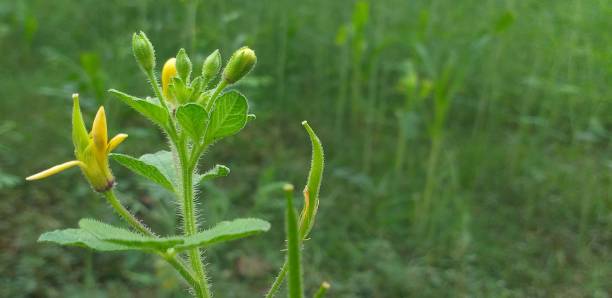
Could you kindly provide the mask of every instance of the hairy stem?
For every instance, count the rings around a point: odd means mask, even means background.
[[[114,209],[121,217],[123,219],[131,226],[138,231],[147,236],[156,237],[156,235],[147,227],[141,222],[132,214],[122,204],[117,198],[113,190],[110,190],[103,193],[109,203]]]
[[[206,110],[209,111],[211,110],[218,96],[223,89],[228,85],[226,81],[222,79],[221,80],[215,89],[215,90],[206,106]]]
[[[183,211],[184,233],[187,237],[197,233],[196,217],[196,213],[194,201],[193,178],[193,171],[195,167],[189,160],[187,152],[187,145],[185,142],[181,142],[178,147],[179,159],[181,160],[182,180]],[[211,297],[210,288],[208,282],[206,272],[202,260],[199,248],[194,248],[189,250],[189,259],[192,267],[197,276],[198,281],[202,285],[201,294],[204,297]]]
[[[271,287],[265,297],[267,298],[271,298],[275,296],[283,282],[285,277],[288,270],[288,262],[286,259],[285,261],[273,283]]]
[[[135,229],[144,234],[151,237],[157,237],[154,233],[141,222],[123,206],[116,196],[113,190],[111,190],[104,192],[106,199],[120,216],[124,220]],[[178,271],[181,275],[194,289],[198,297],[207,297],[199,294],[202,292],[202,286],[185,265],[176,256],[165,253],[159,253],[163,258]]]

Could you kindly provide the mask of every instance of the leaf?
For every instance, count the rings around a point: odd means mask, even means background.
[[[69,246],[74,246],[85,247],[100,251],[122,251],[135,249],[131,247],[98,239],[90,233],[81,229],[66,229],[62,230],[57,230],[44,233],[39,237],[38,242],[49,242]]]
[[[304,192],[305,205],[301,214],[300,225],[300,232],[303,240],[306,237],[312,228],[318,207],[319,203],[319,194],[324,167],[324,153],[321,141],[306,121],[303,121],[302,124],[308,133],[312,147],[312,156],[311,165],[306,186]]]
[[[243,218],[230,221],[224,221],[219,223],[212,228],[184,238],[185,242],[182,244],[175,247],[178,250],[183,250],[196,247],[209,246],[219,243],[246,237],[263,232],[268,231],[270,227],[270,223],[264,220],[255,218]]]
[[[191,137],[195,142],[199,143],[205,131],[208,120],[208,114],[205,109],[200,104],[190,103],[185,105],[180,106],[176,111],[176,117],[181,126]]]
[[[152,159],[148,157],[143,160],[143,155],[139,160],[133,157],[128,155],[116,153],[111,153],[110,157],[117,162],[135,173],[140,175],[163,187],[172,192],[174,192],[173,184],[170,180],[170,178],[163,174],[162,169],[158,168],[161,164],[157,163],[146,162]]]
[[[110,89],[109,92],[115,95],[122,101],[155,123],[163,127],[167,126],[169,122],[169,116],[167,111],[161,106],[155,103],[139,98],[129,95],[114,89]]]
[[[81,219],[79,222],[79,227],[84,230],[85,230],[101,240],[108,241],[131,247],[135,247],[143,250],[158,249],[167,249],[184,242],[181,238],[175,237],[166,237],[156,238],[147,236],[130,231],[129,230],[117,227],[92,219]]]
[[[227,166],[217,164],[215,167],[209,170],[197,178],[199,184],[200,184],[208,180],[215,179],[215,178],[228,176],[230,172],[230,170]]]
[[[206,140],[210,142],[235,134],[241,130],[245,126],[247,119],[248,103],[245,97],[237,91],[233,90],[222,94],[216,101],[215,105],[212,109],[209,126],[207,131]]]
[[[162,174],[174,185],[176,185],[178,181],[177,173],[175,169],[174,160],[172,152],[162,150],[155,153],[142,155],[139,159],[144,162],[154,166],[159,169]]]

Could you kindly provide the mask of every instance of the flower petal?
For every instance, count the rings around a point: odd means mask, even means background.
[[[101,106],[98,111],[94,120],[92,130],[92,137],[96,148],[100,151],[106,151],[106,147],[108,144],[107,127],[106,120],[105,111],[103,106]]]
[[[176,59],[174,58],[170,58],[164,65],[162,69],[162,90],[164,97],[168,97],[168,87],[172,78],[173,77],[177,75],[176,63]],[[163,99],[159,99],[160,101]]]
[[[38,173],[30,176],[25,179],[29,181],[41,179],[51,176],[60,172],[78,165],[79,166],[83,167],[86,165],[82,162],[77,160],[72,160],[59,165],[57,165],[48,169]]]
[[[108,144],[107,153],[109,153],[113,150],[120,144],[128,137],[128,135],[123,133],[119,133],[121,134],[118,134],[111,139]]]

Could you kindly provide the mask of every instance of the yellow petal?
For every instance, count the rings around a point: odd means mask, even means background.
[[[177,72],[176,65],[176,59],[174,58],[170,58],[164,65],[162,71],[162,90],[164,97],[168,97],[168,86],[172,78],[172,77],[176,76]]]
[[[76,160],[73,160],[50,168],[41,172],[30,176],[25,179],[29,181],[35,180],[42,179],[58,173],[65,170],[78,165],[82,167],[86,165],[80,161]]]
[[[111,152],[113,150],[127,138],[129,136],[126,134],[122,133],[117,135],[110,140],[108,145],[107,152]]]
[[[107,128],[106,120],[105,111],[103,106],[101,106],[98,111],[95,117],[92,128],[92,137],[96,148],[100,151],[106,151],[106,147],[108,143]]]

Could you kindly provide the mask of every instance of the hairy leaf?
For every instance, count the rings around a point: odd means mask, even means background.
[[[215,167],[202,174],[196,179],[199,183],[203,183],[204,182],[215,178],[228,176],[230,172],[230,170],[227,166],[217,164]]]
[[[81,219],[78,224],[80,228],[89,232],[100,240],[108,241],[132,247],[136,247],[143,250],[156,249],[167,249],[179,244],[183,243],[183,239],[176,237],[163,237],[157,238],[151,237],[130,231],[126,229],[117,227],[92,219]]]
[[[199,143],[201,139],[204,134],[208,120],[208,114],[205,109],[201,105],[193,103],[188,103],[190,104],[183,105],[178,108],[176,112],[176,117],[181,126],[191,137],[195,142]]]
[[[111,153],[110,157],[121,165],[161,186],[171,191],[174,191],[174,187],[172,182],[169,177],[164,174],[165,169],[160,167],[165,167],[168,165],[162,165],[158,162],[151,162],[151,160],[157,160],[148,156],[143,160],[144,156],[139,159],[137,159],[128,155],[116,153]]]
[[[210,142],[235,134],[241,130],[245,125],[247,121],[248,102],[244,96],[237,91],[233,90],[222,94],[216,101],[215,105],[212,109],[209,125],[206,136],[206,140]]]
[[[38,242],[50,242],[62,245],[85,247],[100,251],[118,251],[133,250],[134,248],[124,245],[98,239],[90,233],[82,229],[66,229],[62,230],[57,230],[44,233],[39,237]]]
[[[250,218],[243,218],[230,221],[224,221],[219,223],[212,228],[184,238],[185,243],[174,247],[178,250],[182,250],[196,247],[209,246],[219,243],[246,237],[263,232],[268,231],[270,227],[270,223],[262,219]]]
[[[162,150],[151,154],[146,154],[142,155],[139,159],[144,162],[152,165],[159,169],[164,176],[171,182],[176,185],[178,181],[178,177],[177,172],[175,168],[172,152]]]
[[[163,127],[167,126],[169,122],[169,116],[167,111],[163,107],[156,103],[129,95],[114,89],[108,91],[116,96],[120,99],[120,100],[134,109],[150,120],[159,125]]]

